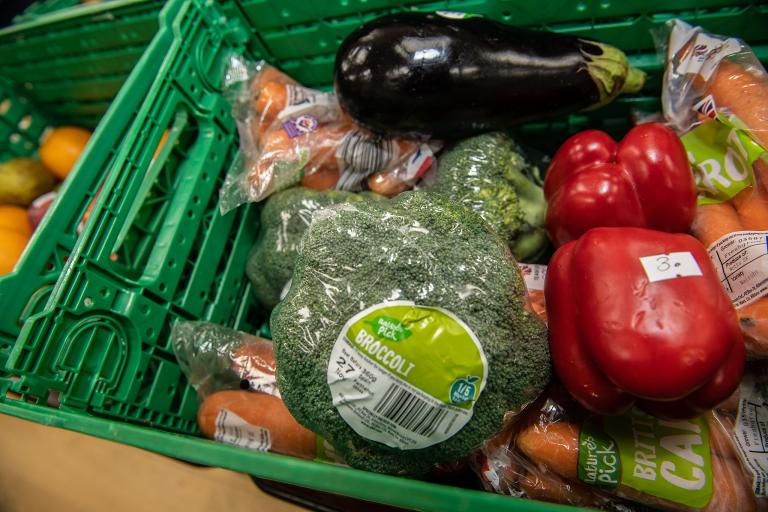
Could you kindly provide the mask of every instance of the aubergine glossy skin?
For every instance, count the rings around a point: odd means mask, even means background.
[[[585,39],[548,32],[520,29],[480,17],[453,19],[430,13],[400,13],[379,18],[362,26],[345,39],[337,53],[334,76],[336,93],[343,109],[360,123],[375,131],[401,135],[442,138],[461,137],[476,133],[507,128],[513,124],[580,110],[608,102],[621,91],[630,68],[623,53],[615,48]]]

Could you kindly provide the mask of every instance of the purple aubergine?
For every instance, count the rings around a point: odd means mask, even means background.
[[[629,65],[624,53],[612,46],[583,38],[544,31],[536,31],[513,27],[482,17],[457,18],[455,13],[418,13],[412,12],[384,16],[361,26],[343,41],[337,54],[334,73],[335,89],[342,108],[361,124],[377,132],[410,136],[445,138],[462,137],[476,133],[507,128],[515,124],[596,107],[606,104],[622,92],[635,92],[642,87],[645,74]]]

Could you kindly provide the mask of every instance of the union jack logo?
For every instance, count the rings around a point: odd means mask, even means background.
[[[708,48],[706,44],[698,44],[694,46],[693,52],[696,57],[700,57],[706,55],[708,51]]]
[[[712,96],[709,95],[694,105],[694,110],[712,119],[717,119],[717,109],[716,104]]]

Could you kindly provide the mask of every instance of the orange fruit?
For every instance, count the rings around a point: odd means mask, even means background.
[[[0,207],[0,230],[14,230],[28,237],[32,235],[32,230],[26,209],[15,205],[3,204]]]
[[[29,237],[13,229],[6,229],[0,229],[0,275],[6,274],[12,271],[16,263],[24,250],[29,239]]]
[[[74,166],[88,141],[92,133],[79,127],[60,127],[52,130],[42,143],[39,149],[39,157],[43,164],[54,174],[63,180]]]

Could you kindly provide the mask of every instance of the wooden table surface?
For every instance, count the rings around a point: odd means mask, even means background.
[[[45,511],[68,512],[135,512],[144,511],[183,512],[256,512],[260,511],[293,512],[306,510],[265,494],[255,486],[247,475],[216,468],[198,467],[137,448],[61,429],[45,426],[0,414],[0,512],[28,512]]]

